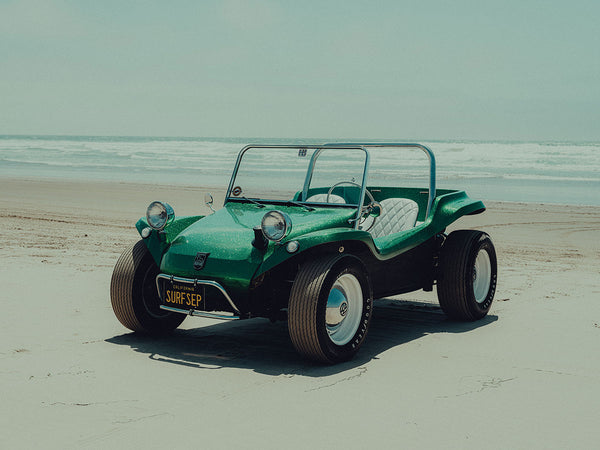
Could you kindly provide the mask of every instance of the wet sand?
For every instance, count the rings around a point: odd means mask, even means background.
[[[488,212],[460,219],[452,228],[477,228],[489,233],[497,247],[500,276],[495,301],[487,319],[467,324],[448,321],[437,306],[435,294],[421,292],[376,302],[375,314],[366,343],[354,361],[327,368],[300,359],[291,345],[285,323],[256,319],[231,323],[189,317],[171,338],[153,339],[132,335],[117,322],[110,305],[109,286],[113,266],[122,250],[138,238],[133,226],[151,200],[167,200],[180,215],[208,213],[202,198],[209,189],[125,184],[0,179],[1,297],[0,383],[1,443],[3,448],[344,448],[596,448],[600,438],[598,404],[600,393],[600,209],[592,207],[487,202]]]

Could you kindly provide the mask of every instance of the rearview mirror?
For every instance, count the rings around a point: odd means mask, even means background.
[[[212,205],[213,205],[214,200],[212,195],[209,193],[205,193],[204,198],[205,203],[211,210],[211,211],[215,212],[215,211]]]

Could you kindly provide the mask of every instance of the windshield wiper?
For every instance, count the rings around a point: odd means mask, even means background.
[[[301,203],[290,200],[286,202],[286,206],[287,206],[291,205],[305,208],[308,211],[313,211],[316,209],[314,208]]]
[[[265,206],[265,205],[258,202],[252,199],[242,196],[241,199],[245,200],[254,204],[261,208],[264,208]]]

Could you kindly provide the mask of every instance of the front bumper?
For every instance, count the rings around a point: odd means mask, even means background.
[[[160,308],[164,310],[194,316],[227,320],[236,320],[244,317],[235,303],[221,284],[211,280],[206,280],[185,278],[164,274],[159,274],[156,278],[156,285],[159,297],[163,303]],[[170,286],[179,285],[189,286],[194,292],[199,288],[208,286],[217,290],[224,298],[232,311],[220,311],[206,310],[201,307],[207,304],[204,298],[201,305],[197,305],[193,301],[194,307],[189,307],[181,302],[181,307],[177,307],[165,305],[164,293],[166,290],[165,283]]]

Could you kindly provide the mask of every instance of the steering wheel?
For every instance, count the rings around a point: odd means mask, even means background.
[[[363,223],[369,217],[374,210],[378,208],[379,214],[372,216],[372,221],[368,228],[364,231],[370,230],[373,226],[375,222],[377,217],[381,215],[382,211],[382,207],[380,203],[376,201],[370,192],[365,186],[365,194],[370,198],[370,203],[365,206],[361,206],[361,210],[359,222],[359,225]],[[344,184],[348,184],[356,186],[360,189],[362,187],[358,183],[351,181],[342,181],[335,184],[330,187],[327,193],[327,203],[329,203],[330,197],[333,190],[338,186]]]

